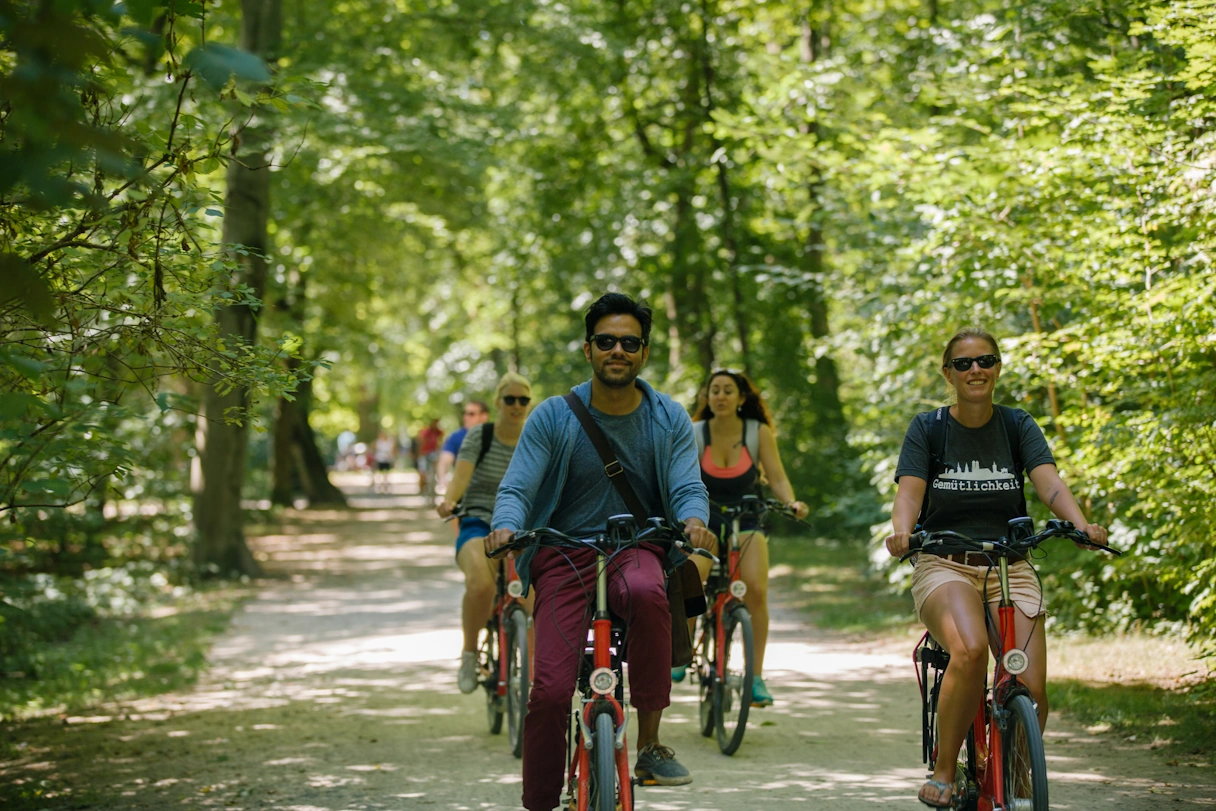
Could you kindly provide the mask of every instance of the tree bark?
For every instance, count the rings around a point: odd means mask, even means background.
[[[271,501],[276,504],[291,505],[297,492],[302,492],[311,505],[328,505],[347,506],[345,495],[330,481],[324,458],[317,445],[316,437],[309,423],[311,407],[311,380],[303,380],[297,388],[295,401],[281,397],[278,404],[274,443],[274,473]],[[300,367],[300,362],[293,357],[287,364],[293,372]]]
[[[806,291],[805,306],[810,318],[810,333],[815,340],[822,340],[830,334],[827,299],[823,284],[826,277],[825,236],[820,216],[822,184],[818,179],[808,185],[808,200],[812,213],[806,243],[806,269],[810,284]],[[825,428],[844,427],[845,419],[839,393],[840,379],[834,360],[827,353],[819,353],[815,361],[815,385],[813,390],[818,418]],[[820,15],[814,3],[804,18],[801,40],[801,58],[804,63],[813,63],[829,55],[830,41],[827,16],[830,7]],[[809,121],[803,127],[803,133],[818,135],[817,122]]]
[[[206,393],[196,432],[198,455],[194,478],[194,516],[196,535],[192,558],[203,576],[240,574],[257,575],[261,572],[245,541],[240,500],[244,474],[250,394],[246,386],[225,387],[218,369]],[[270,152],[274,134],[266,119],[266,110],[255,110],[253,119],[238,130],[234,157],[228,168],[223,237],[239,267],[234,282],[248,286],[259,301],[264,297],[269,243],[267,231],[270,188]],[[281,0],[242,0],[241,48],[260,56],[273,67],[281,42]],[[215,315],[221,338],[227,345],[253,345],[257,337],[257,310],[245,303],[217,308]]]

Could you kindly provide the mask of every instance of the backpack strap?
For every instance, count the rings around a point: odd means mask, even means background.
[[[949,424],[947,407],[940,407],[929,415],[928,435],[930,455],[929,477],[926,484],[926,490],[917,522],[918,527],[923,524],[927,514],[930,488],[933,482],[945,468],[944,456]],[[1027,515],[1027,510],[1024,488],[1025,484],[1020,444],[1020,422],[1017,414],[1019,410],[999,405],[994,405],[994,410],[1002,419],[1009,451],[1014,465],[1015,474],[1019,483],[1020,503],[1020,515]]]
[[[743,432],[744,444],[752,461],[754,467],[759,468],[760,463],[758,434],[759,432],[759,421],[754,419],[744,419],[744,425]]]
[[[1014,472],[1019,484],[1020,504],[1020,516],[1028,515],[1025,494],[1025,481],[1021,451],[1020,421],[1018,415],[1019,410],[1005,406],[995,405],[995,409],[1002,418],[1012,460],[1014,464]]]
[[[929,495],[933,482],[945,468],[944,457],[948,424],[948,409],[943,406],[930,413],[928,429],[928,442],[930,454],[929,473],[920,512],[916,524],[918,529],[926,520],[929,503]]]
[[[706,450],[710,443],[709,428],[709,420],[704,420],[694,426],[694,435],[697,446],[697,461],[699,467]]]
[[[475,467],[479,466],[490,450],[492,444],[494,432],[494,422],[488,422],[483,424],[481,439],[481,446],[475,463]]]

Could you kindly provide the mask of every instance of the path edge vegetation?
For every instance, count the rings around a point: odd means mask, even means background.
[[[168,590],[257,569],[242,537],[241,499],[341,501],[324,473],[324,443],[348,427],[365,440],[389,426],[401,437],[474,395],[485,396],[508,367],[527,373],[541,393],[563,391],[578,375],[579,314],[594,290],[624,289],[654,302],[658,343],[648,375],[687,402],[710,367],[737,364],[763,383],[774,409],[790,476],[821,532],[854,540],[881,535],[894,457],[911,412],[940,402],[935,353],[955,327],[979,320],[1004,339],[1006,399],[1038,417],[1074,490],[1128,554],[1115,562],[1062,550],[1044,572],[1061,624],[1095,633],[1135,629],[1186,634],[1216,654],[1216,332],[1215,77],[1209,56],[1216,16],[1212,3],[1135,0],[1105,3],[861,0],[857,4],[657,0],[640,13],[627,2],[503,3],[382,15],[374,2],[283,17],[277,0],[0,3],[0,632],[17,641],[18,616],[37,614],[48,628],[84,627],[95,588],[160,576]],[[0,672],[18,674],[34,643],[6,652]],[[253,174],[257,213],[235,222]]]

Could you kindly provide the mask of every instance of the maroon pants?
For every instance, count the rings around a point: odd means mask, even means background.
[[[530,568],[536,595],[534,608],[535,654],[531,691],[524,725],[522,805],[529,811],[550,811],[559,805],[566,769],[565,747],[571,704],[587,632],[594,611],[595,557],[590,550],[567,553],[574,566],[555,550],[545,548],[538,553]],[[670,705],[671,621],[661,557],[648,549],[628,549],[613,557],[608,574],[609,610],[627,621],[626,644],[631,706],[639,711],[659,711]]]

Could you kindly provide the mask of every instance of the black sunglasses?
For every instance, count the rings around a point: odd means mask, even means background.
[[[987,369],[991,368],[1000,362],[1000,358],[994,354],[987,354],[975,358],[967,357],[958,357],[951,360],[949,364],[957,371],[962,372],[968,371],[971,367],[973,363],[977,363],[981,369]]]
[[[529,396],[524,396],[504,395],[502,398],[505,404],[509,406],[514,406],[518,402],[519,405],[526,406],[530,403],[531,399]]]
[[[611,351],[619,341],[623,351],[632,354],[638,352],[647,342],[641,338],[634,336],[617,336],[606,334],[594,334],[588,337],[588,342],[594,344],[599,350],[604,352]]]

